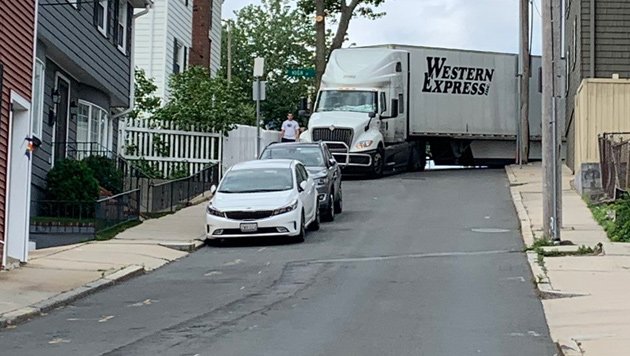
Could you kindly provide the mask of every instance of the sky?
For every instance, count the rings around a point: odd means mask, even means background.
[[[344,48],[354,43],[358,46],[390,43],[477,50],[513,53],[518,53],[519,29],[519,0],[388,0],[378,9],[387,13],[384,17],[373,21],[357,17],[350,22],[349,40],[344,44]],[[534,22],[533,31],[532,54],[539,55],[541,46],[540,0],[534,0],[533,16]],[[233,12],[249,4],[259,4],[261,0],[225,0],[223,7],[223,18],[234,18]]]

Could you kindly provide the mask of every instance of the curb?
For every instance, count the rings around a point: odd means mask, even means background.
[[[145,270],[143,266],[133,265],[122,269],[109,275],[74,289],[59,294],[43,301],[38,302],[32,305],[0,315],[0,330],[9,326],[18,324],[37,316],[73,302],[117,283],[122,282],[134,277],[144,274]]]
[[[583,356],[584,354],[579,344],[576,340],[572,339],[561,339],[557,341],[557,346],[559,351],[562,356]]]
[[[509,178],[514,175],[510,166],[506,166],[505,170],[510,184],[510,191],[512,199],[513,204],[516,211],[520,226],[522,238],[525,245],[531,245],[535,240],[535,235],[531,227],[531,220],[523,203],[521,193],[514,189],[514,182]]]
[[[190,242],[165,242],[157,244],[161,246],[184,252],[191,253],[199,249],[205,245],[205,242],[198,240],[194,240]]]

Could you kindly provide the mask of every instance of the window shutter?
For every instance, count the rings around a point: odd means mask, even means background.
[[[116,38],[113,35],[113,31],[116,26],[115,27],[116,22],[112,21],[114,20],[114,0],[111,0],[107,1],[107,8],[106,10],[108,15],[107,16],[107,20],[106,27],[107,37],[111,39],[112,37]]]
[[[127,24],[126,29],[127,33],[126,34],[127,38],[126,45],[126,52],[129,57],[131,55],[132,37],[132,31],[133,19],[134,9],[132,5],[128,4],[127,7]],[[133,67],[132,70],[134,70]]]
[[[179,71],[179,67],[177,62],[178,50],[178,42],[176,38],[174,38],[173,53],[173,67],[172,69],[173,73],[178,73]]]
[[[111,39],[113,44],[117,47],[118,43],[118,37],[119,25],[118,27],[119,19],[119,0],[109,0],[108,5],[108,12],[111,8],[110,14],[113,14],[111,24],[111,31],[108,31],[108,33],[111,33]]]
[[[99,0],[93,0],[93,25],[98,28],[98,17],[97,8],[99,5]]]

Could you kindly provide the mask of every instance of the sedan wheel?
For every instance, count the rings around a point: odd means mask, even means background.
[[[338,195],[339,196],[337,200],[335,201],[334,206],[334,211],[337,215],[338,214],[342,213],[343,209],[343,197],[342,192],[343,191],[339,190]]]
[[[332,193],[329,198],[330,203],[329,204],[328,208],[324,215],[324,220],[330,222],[335,220],[335,214],[334,197]]]
[[[318,203],[315,210],[316,210],[316,215],[314,220],[309,226],[309,230],[312,231],[318,231],[320,228],[320,221],[321,223],[320,216],[320,212],[319,203]]]
[[[306,232],[305,225],[306,224],[304,212],[302,212],[301,220],[300,225],[300,231],[298,235],[294,237],[294,240],[297,242],[304,242],[305,240],[305,236]]]

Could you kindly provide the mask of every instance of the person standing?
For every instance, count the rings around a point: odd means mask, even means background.
[[[295,121],[292,113],[287,113],[287,119],[282,124],[280,136],[281,138],[281,142],[296,142],[299,138],[299,132],[300,128],[298,123]]]

